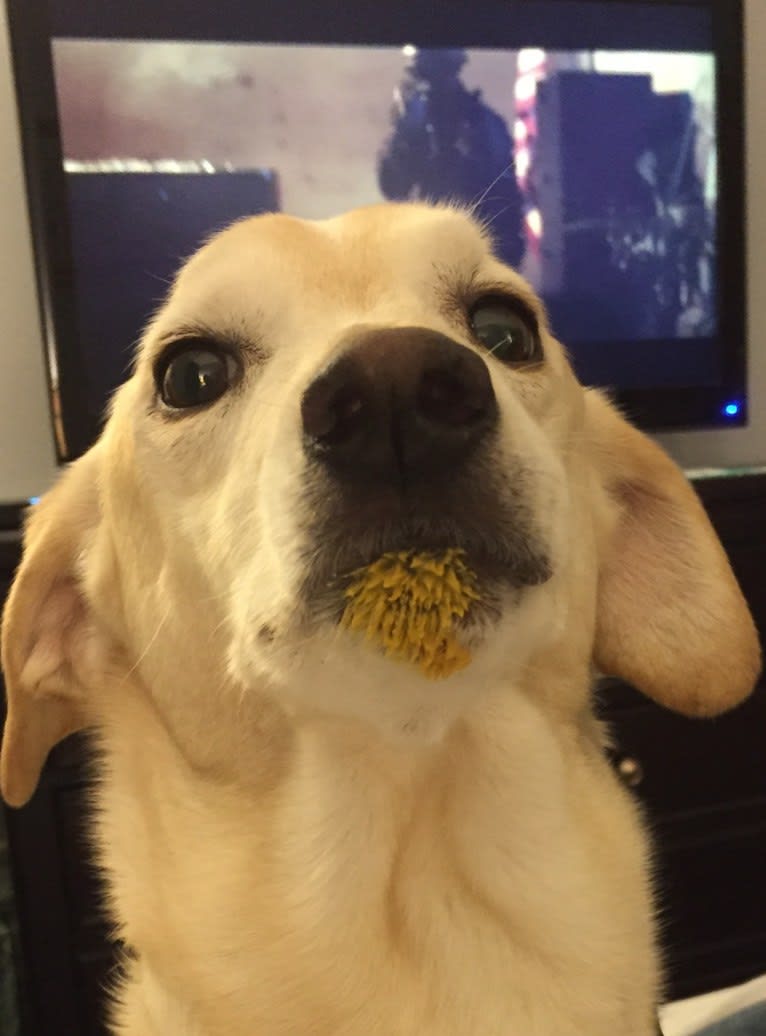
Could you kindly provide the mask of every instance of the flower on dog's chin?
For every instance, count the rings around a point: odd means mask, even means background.
[[[459,642],[455,630],[456,624],[467,615],[474,602],[479,601],[476,576],[466,564],[463,550],[449,549],[440,554],[408,552],[385,553],[375,562],[352,573],[345,591],[346,604],[341,620],[342,626],[363,635],[387,655],[417,665],[427,677],[434,679],[444,678],[467,666],[471,660],[470,652]]]

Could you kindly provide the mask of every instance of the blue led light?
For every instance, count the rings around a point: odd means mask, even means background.
[[[38,496],[34,496],[36,497],[30,497],[28,501],[28,503],[32,506],[34,506],[39,503],[40,499],[42,499]]]
[[[734,401],[727,404],[723,407],[723,414],[727,417],[735,417],[739,415],[741,408],[741,403]]]

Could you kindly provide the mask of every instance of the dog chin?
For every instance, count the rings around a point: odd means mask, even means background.
[[[287,609],[260,625],[254,635],[242,640],[232,656],[232,671],[241,685],[262,688],[291,712],[353,719],[371,724],[387,735],[430,742],[438,738],[485,693],[512,685],[525,669],[532,654],[553,636],[556,623],[551,621],[552,588],[545,584],[524,589],[507,589],[496,598],[497,610],[490,621],[480,617],[461,632],[461,642],[471,654],[467,666],[441,679],[431,679],[414,663],[387,656],[362,636],[347,630],[332,619],[309,616],[305,607]]]

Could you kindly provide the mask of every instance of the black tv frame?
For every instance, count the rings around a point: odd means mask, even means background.
[[[549,9],[551,29],[562,26],[561,8],[584,0],[391,0],[386,4],[344,0],[288,0],[276,5],[227,0],[208,5],[195,0],[134,0],[129,4],[106,3],[102,0],[58,0],[56,24],[45,0],[6,0],[8,12],[43,332],[49,372],[54,361],[59,374],[54,427],[59,460],[70,461],[85,451],[98,436],[103,416],[88,411],[86,361],[77,339],[75,277],[72,265],[66,188],[50,42],[54,35],[84,35],[130,39],[145,36],[150,26],[152,39],[205,39],[244,36],[263,41],[401,43],[403,37],[428,40],[434,45],[476,45],[486,41],[491,25],[533,5]],[[613,391],[613,396],[635,422],[650,431],[746,425],[747,419],[745,200],[744,37],[743,0],[598,0],[599,6],[629,4],[704,7],[711,11],[717,72],[717,131],[719,162],[717,241],[721,379],[717,385]],[[451,29],[450,10],[462,15],[469,7],[477,27],[476,39],[466,39],[464,20],[458,40]],[[724,417],[721,409],[730,399],[741,406],[736,417]]]

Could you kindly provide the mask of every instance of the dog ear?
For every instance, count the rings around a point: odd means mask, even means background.
[[[34,791],[48,753],[57,742],[88,724],[85,691],[88,664],[99,645],[81,589],[79,562],[98,520],[96,448],[71,466],[56,486],[33,508],[26,527],[24,555],[5,608],[2,626],[2,660],[8,707],[0,759],[0,791],[9,805],[23,805]]]
[[[594,663],[601,672],[620,677],[663,705],[687,715],[703,716],[721,713],[745,699],[753,689],[762,662],[754,623],[720,543],[694,490],[674,462],[655,443],[624,421],[599,393],[588,391],[586,408],[590,439],[601,477],[613,506],[600,566]]]

